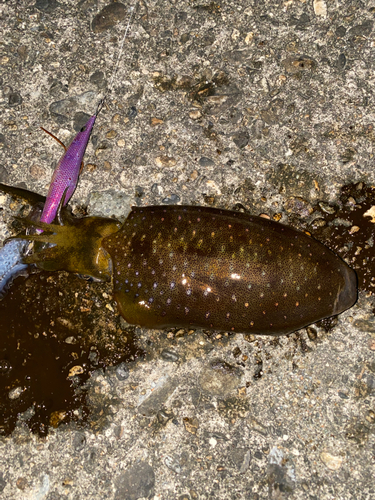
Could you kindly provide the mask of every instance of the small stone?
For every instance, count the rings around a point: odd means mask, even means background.
[[[375,223],[375,205],[373,206],[363,214],[363,217],[371,217],[371,223]]]
[[[106,81],[105,76],[103,72],[99,70],[96,70],[90,77],[90,82],[95,85],[100,89],[102,89],[106,87]]]
[[[68,377],[70,378],[80,374],[84,373],[84,370],[82,366],[78,365],[75,366],[74,366],[69,370]]]
[[[26,478],[24,477],[19,477],[16,482],[16,484],[17,488],[21,490],[21,491],[25,490],[28,486],[29,484]]]
[[[320,453],[320,457],[322,461],[326,466],[329,470],[337,471],[341,468],[343,460],[342,457],[336,456],[330,455],[332,454],[325,452]]]
[[[178,382],[176,378],[166,377],[162,377],[158,382],[157,386],[153,390],[143,401],[138,407],[138,413],[144,416],[149,417],[155,415],[166,402],[177,386]]]
[[[249,417],[248,420],[249,427],[253,430],[264,436],[267,436],[268,434],[268,430],[266,426],[265,426],[256,419],[253,417]]]
[[[147,462],[140,462],[120,474],[115,480],[115,484],[116,490],[114,500],[137,500],[143,497],[150,498],[152,490],[155,484],[155,474],[153,469]]]
[[[360,24],[353,27],[349,30],[349,36],[369,36],[373,28],[373,21],[369,20],[367,20]]]
[[[45,170],[43,167],[33,164],[30,168],[30,173],[33,178],[37,179],[41,179],[45,177]]]
[[[163,349],[161,356],[165,361],[177,362],[179,360],[179,356],[176,352],[169,348]]]
[[[86,113],[82,112],[77,112],[79,113],[75,113],[73,121],[73,128],[75,132],[79,132],[86,124],[90,117],[91,116]]]
[[[11,389],[8,394],[9,399],[13,400],[18,399],[23,392],[24,392],[25,388],[18,386],[18,387]]]
[[[257,340],[255,336],[252,334],[244,334],[244,340],[245,340],[250,343],[255,342]]]
[[[306,329],[308,336],[311,341],[315,341],[317,338],[317,330],[312,327],[307,327]]]
[[[8,102],[9,106],[16,106],[21,104],[22,102],[22,98],[20,94],[16,92],[12,92],[14,93],[10,93],[8,97]]]
[[[249,141],[250,137],[249,133],[247,130],[243,130],[236,133],[232,136],[232,139],[236,146],[241,149],[245,148]]]
[[[150,125],[153,127],[163,124],[165,122],[161,119],[159,119],[155,117],[152,117],[150,121]]]
[[[250,464],[251,458],[251,452],[249,448],[235,448],[231,453],[230,457],[232,461],[238,470],[240,474],[244,474],[248,469]]]
[[[64,419],[66,415],[66,412],[64,411],[56,411],[51,413],[49,420],[51,427],[56,428],[57,428]]]
[[[249,32],[249,34],[248,32],[245,38],[245,42],[248,46],[251,43],[254,38],[254,34],[253,32]]]
[[[111,3],[103,8],[94,18],[92,22],[92,29],[94,33],[100,33],[111,28],[120,22],[126,17],[127,13],[127,8],[121,3]]]
[[[176,204],[180,201],[180,197],[176,194],[171,194],[171,195],[167,197],[162,199],[162,203],[165,204],[173,205]]]
[[[325,219],[321,218],[318,218],[314,220],[311,225],[312,225],[313,228],[319,228],[323,227],[327,225],[327,221]]]
[[[338,58],[337,63],[337,67],[339,70],[343,70],[345,68],[347,61],[346,57],[344,53],[341,53]]]
[[[78,132],[91,116],[83,112],[75,113],[75,110],[79,104],[79,106],[91,106],[96,97],[95,92],[89,91],[82,94],[54,102],[49,106],[49,110],[54,117],[62,117],[66,119],[65,117],[74,116],[74,120],[73,127]]]
[[[115,371],[116,376],[118,380],[122,381],[127,379],[128,378],[130,374],[128,366],[123,362],[116,366]]]
[[[81,432],[76,432],[74,435],[72,442],[72,444],[74,448],[76,451],[80,451],[85,447],[86,443],[86,439],[85,435]]]
[[[109,130],[106,134],[106,138],[110,139],[114,139],[117,135],[117,132],[116,131],[112,129],[113,130]]]
[[[327,203],[320,201],[318,204],[319,206],[322,210],[323,211],[328,214],[334,214],[335,212],[335,208],[331,206]]]
[[[59,4],[58,4],[57,0],[36,0],[35,4],[35,8],[36,8],[47,13],[51,13],[52,12],[57,8]]]
[[[313,5],[315,14],[324,18],[327,16],[327,5],[325,1],[323,0],[314,0]]]
[[[212,367],[206,367],[201,373],[199,377],[199,384],[204,391],[210,394],[217,396],[227,396],[229,393],[237,388],[239,381],[238,374],[234,371],[225,371],[225,367],[221,368],[215,367],[217,368]]]
[[[196,120],[200,118],[201,118],[202,115],[200,111],[198,110],[194,110],[189,112],[189,117],[194,120]]]
[[[196,434],[199,427],[199,422],[197,418],[196,417],[188,418],[190,417],[186,417],[183,419],[184,427],[185,425],[185,430],[190,433],[195,435]]]
[[[200,166],[206,167],[209,166],[214,166],[215,164],[215,162],[211,159],[207,157],[201,157],[199,161]]]
[[[164,156],[160,156],[155,159],[155,164],[159,167],[173,167],[175,166],[177,162],[173,157]]]
[[[97,165],[90,163],[89,163],[85,165],[85,170],[88,172],[93,172],[97,169]]]
[[[349,231],[349,234],[353,234],[359,231],[360,230],[359,226],[353,226],[349,229],[348,233]]]
[[[339,390],[338,395],[341,399],[349,399],[349,397],[345,392],[344,394],[341,390],[340,392]]]
[[[164,460],[165,465],[171,470],[177,474],[181,473],[181,467],[177,459],[175,459],[169,456],[166,456]]]

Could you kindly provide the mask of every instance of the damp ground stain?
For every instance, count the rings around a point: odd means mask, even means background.
[[[133,339],[133,329],[123,329],[114,301],[109,300],[110,285],[88,282],[72,274],[39,272],[27,278],[20,277],[16,280],[0,305],[0,433],[7,436],[14,430],[18,418],[28,426],[31,431],[42,436],[47,434],[49,426],[56,427],[62,423],[73,421],[84,424],[88,417],[87,395],[84,384],[93,370],[113,365],[123,361],[133,361],[143,356],[143,351],[136,346]]]

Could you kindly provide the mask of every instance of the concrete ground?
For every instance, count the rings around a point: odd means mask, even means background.
[[[340,206],[341,186],[352,184],[374,185],[374,91],[375,77],[374,0],[288,0],[281,2],[246,0],[149,0],[139,2],[112,86],[111,79],[132,2],[110,3],[100,0],[11,0],[0,4],[0,181],[45,194],[62,148],[37,127],[44,126],[67,144],[94,111],[106,88],[111,87],[105,108],[99,115],[85,157],[86,164],[71,204],[76,212],[121,217],[134,205],[191,204],[245,210],[306,228],[317,216],[317,205],[325,212]],[[355,306],[342,314],[330,329],[319,326],[281,337],[217,334],[194,331],[134,329],[136,342],[148,355],[136,362],[91,371],[86,386],[88,393],[86,422],[61,423],[42,437],[28,430],[27,413],[19,416],[15,431],[0,438],[0,497],[6,499],[258,499],[375,499],[375,452],[375,318],[371,287],[366,287]],[[12,234],[12,218],[19,208],[7,195],[1,195],[1,239]],[[126,333],[128,326],[119,320],[108,286],[103,307],[106,311],[104,332],[113,322]]]

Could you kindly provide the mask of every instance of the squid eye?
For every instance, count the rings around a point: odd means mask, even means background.
[[[84,126],[80,129],[80,132],[84,132],[86,129],[86,125]]]

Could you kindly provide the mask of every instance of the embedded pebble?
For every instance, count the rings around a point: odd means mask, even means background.
[[[129,376],[130,372],[128,367],[127,364],[123,362],[116,366],[115,371],[117,379],[122,381],[127,379]]]
[[[153,392],[149,393],[143,401],[138,407],[138,413],[145,416],[151,416],[156,414],[162,406],[168,399],[178,385],[177,379],[166,376],[166,377],[159,379],[157,386],[153,388]]]
[[[47,13],[50,13],[54,11],[58,6],[59,5],[57,0],[36,0],[35,4],[35,8],[36,8]]]
[[[200,111],[198,110],[194,110],[189,112],[189,115],[191,119],[196,120],[200,118],[202,117],[200,116],[202,116]]]
[[[120,3],[111,3],[103,8],[94,18],[92,22],[92,29],[94,33],[101,33],[111,28],[121,21],[126,17],[127,13],[127,9],[124,4]]]
[[[155,159],[155,164],[159,167],[171,167],[175,166],[177,162],[173,157],[164,156],[160,156]]]
[[[72,116],[78,106],[88,106],[88,110],[92,106],[93,100],[95,103],[96,97],[96,93],[92,91],[87,91],[85,93],[54,102],[48,107],[52,115]],[[82,124],[84,125],[87,120]],[[79,113],[78,115],[82,117]]]
[[[314,0],[313,5],[314,11],[317,16],[320,16],[324,18],[327,16],[327,5],[325,1],[326,0]]]
[[[240,380],[236,372],[233,371],[231,372],[224,369],[214,369],[211,365],[203,369],[199,377],[199,383],[202,389],[208,393],[217,396],[225,396],[227,395],[238,387]]]
[[[215,164],[215,163],[212,159],[205,157],[201,157],[199,161],[199,164],[204,167],[210,166],[214,166]]]
[[[78,365],[74,366],[69,370],[68,377],[73,377],[80,374],[84,373],[84,370],[82,366]]]
[[[13,92],[9,94],[8,98],[8,102],[9,106],[16,106],[22,104],[22,99],[21,95],[17,92]]]
[[[161,119],[155,118],[157,117],[152,117],[150,121],[151,128],[152,127],[153,127],[163,124],[163,120]]]
[[[175,362],[179,360],[179,355],[173,350],[169,348],[165,348],[161,353],[161,357],[165,360],[168,361]]]
[[[236,146],[241,149],[245,148],[249,141],[250,137],[249,133],[247,130],[243,130],[236,133],[232,136],[232,139]]]
[[[321,202],[318,203],[319,206],[325,213],[330,214],[334,214],[336,210],[334,210],[336,209],[327,203],[321,201]]]
[[[164,460],[165,465],[171,470],[177,474],[181,473],[181,467],[177,459],[173,458],[169,456],[166,456]]]
[[[75,432],[75,433],[72,440],[72,444],[75,450],[77,451],[81,451],[86,445],[86,438],[84,433],[82,432]]]
[[[373,206],[363,214],[363,217],[371,217],[371,223],[375,223],[375,205]]]
[[[199,422],[197,418],[195,417],[185,417],[183,420],[184,426],[186,431],[191,434],[195,435],[196,434],[199,427]]]
[[[137,500],[140,498],[149,498],[155,483],[155,474],[153,468],[146,462],[140,462],[128,468],[125,472],[121,472],[114,481],[116,490],[115,493],[115,500]]]
[[[338,456],[331,455],[331,454],[326,452],[322,452],[320,455],[321,461],[325,464],[327,468],[333,471],[336,471],[340,469],[342,465],[343,460],[342,457]]]
[[[295,467],[293,462],[289,457],[285,455],[282,449],[273,446],[268,456],[269,464],[267,469],[267,473],[269,485],[274,494],[271,498],[284,498],[284,494],[293,492],[296,485]]]
[[[21,393],[22,394],[24,390],[24,388],[19,386],[9,391],[8,395],[9,399],[14,400],[20,397]]]
[[[171,194],[171,195],[167,197],[162,199],[162,203],[167,205],[169,204],[173,205],[177,204],[180,200],[180,198],[179,196],[175,194]]]
[[[79,132],[85,125],[91,116],[87,113],[82,112],[78,112],[74,114],[73,123],[73,128],[75,132]]]
[[[248,469],[250,465],[251,457],[251,450],[248,448],[236,448],[230,453],[230,458],[238,470],[240,474],[244,474]]]

